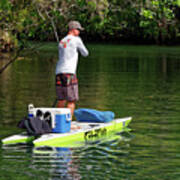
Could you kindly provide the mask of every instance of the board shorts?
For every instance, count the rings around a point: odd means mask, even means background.
[[[57,99],[60,100],[66,100],[70,102],[77,101],[79,100],[78,87],[78,80],[76,76],[77,75],[71,74],[63,73],[61,74],[57,74],[56,77],[56,91]]]

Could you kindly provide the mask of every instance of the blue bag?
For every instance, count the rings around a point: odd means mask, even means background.
[[[87,122],[104,123],[109,122],[113,120],[115,116],[114,112],[110,111],[100,111],[92,109],[82,108],[75,110],[74,114],[77,120],[77,121],[82,122]]]

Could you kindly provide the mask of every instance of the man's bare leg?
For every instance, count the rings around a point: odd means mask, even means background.
[[[57,107],[60,108],[64,108],[66,105],[66,100],[58,100],[58,102]]]
[[[67,103],[67,108],[70,108],[71,114],[73,116],[75,108],[75,102],[74,101],[70,102],[68,102],[65,100],[59,100],[57,106],[58,108],[62,108],[66,107],[66,101]]]
[[[71,113],[71,117],[73,117],[75,108],[75,102],[74,101],[72,102],[68,102],[65,100],[59,100],[57,106],[58,108],[62,108],[66,107],[66,101],[67,103],[67,108],[70,108]],[[73,129],[77,129],[81,128],[76,125],[73,125],[72,123],[71,128],[71,129],[75,130]]]
[[[71,112],[71,114],[72,118],[73,118],[75,107],[75,102],[74,101],[72,102],[68,102],[67,104],[67,108],[70,108]],[[74,124],[71,124],[71,129],[73,130],[81,128],[80,127]]]
[[[72,117],[73,117],[75,108],[75,102],[73,100],[72,102],[68,102],[67,104],[67,108],[70,108]]]

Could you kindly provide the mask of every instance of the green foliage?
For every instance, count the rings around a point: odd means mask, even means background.
[[[176,3],[180,8],[180,0],[177,0]]]
[[[1,31],[13,34],[13,39],[18,39],[21,45],[24,44],[25,40],[58,40],[58,36],[63,36],[67,31],[67,25],[70,20],[75,19],[80,21],[86,30],[87,39],[102,39],[109,40],[109,39],[117,41],[121,40],[128,41],[135,40],[148,41],[158,43],[163,43],[178,39],[180,32],[180,0],[132,0],[128,1],[120,0],[63,0],[56,0],[51,1],[43,0],[18,0],[14,1],[10,0],[0,0],[0,23]]]
[[[88,1],[88,3],[87,4],[91,11],[95,11],[96,9],[96,3],[92,1]]]
[[[0,9],[6,10],[10,10],[11,6],[11,3],[7,0],[1,0],[0,3]]]
[[[176,1],[170,0],[154,0],[150,1],[146,1],[144,4],[144,7],[141,8],[141,14],[140,12],[141,18],[139,26],[144,29],[143,30],[144,37],[150,36],[150,37],[155,39],[157,43],[164,43],[164,41],[171,38],[175,32],[170,32],[171,27],[176,26],[177,20],[175,19],[175,15],[173,11],[174,9],[175,8],[171,5]]]

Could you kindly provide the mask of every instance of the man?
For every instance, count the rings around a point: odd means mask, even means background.
[[[56,92],[58,100],[58,105],[56,105],[60,108],[66,107],[71,109],[71,113],[73,117],[75,108],[75,104],[78,99],[79,99],[78,90],[78,81],[76,76],[76,72],[78,61],[78,52],[80,52],[82,56],[88,56],[88,51],[84,45],[80,37],[79,38],[80,31],[84,30],[81,25],[78,21],[70,21],[68,25],[69,29],[69,31],[67,35],[60,41],[59,46],[59,59],[57,63],[56,70]]]

